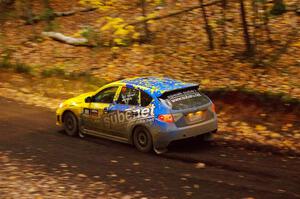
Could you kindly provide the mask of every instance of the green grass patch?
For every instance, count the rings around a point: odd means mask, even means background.
[[[219,98],[232,98],[233,101],[235,98],[247,100],[251,99],[255,99],[255,101],[257,101],[266,106],[271,106],[276,104],[289,105],[289,106],[297,108],[297,111],[300,107],[300,99],[296,98],[294,98],[285,93],[279,92],[281,93],[275,93],[270,91],[266,91],[262,92],[257,90],[243,87],[239,87],[231,88],[233,87],[230,87],[226,88],[205,89],[201,89],[201,91],[207,94],[207,95],[216,99]]]
[[[11,50],[9,49],[4,49],[4,51],[2,55],[2,58],[0,62],[0,68],[5,69],[7,69],[12,68],[13,64],[11,62]]]
[[[0,62],[0,69],[10,70],[14,70],[12,71],[19,73],[30,74],[32,71],[32,67],[26,64],[21,62],[11,63],[10,59],[9,58],[9,57],[4,56]]]
[[[3,59],[0,63],[0,68],[3,69],[7,69],[12,68],[13,65],[11,63],[4,60]]]
[[[97,86],[98,87],[102,86],[108,83],[106,80],[96,77],[87,72],[83,71],[67,73],[64,69],[56,67],[53,68],[45,69],[40,72],[41,76],[46,78],[49,77],[55,77],[72,80],[80,80],[85,82],[93,87]]]
[[[30,74],[32,72],[32,68],[30,66],[23,63],[17,62],[14,66],[13,64],[14,71],[18,73]]]
[[[42,70],[41,72],[41,76],[44,77],[54,77],[52,76],[61,77],[65,77],[66,75],[65,71],[63,69],[55,67],[56,68],[51,68]]]
[[[88,84],[99,87],[100,86],[102,86],[108,83],[107,81],[101,78],[96,77],[87,72],[83,71],[81,72],[75,72],[69,73],[66,77],[67,79],[82,80],[86,82]]]

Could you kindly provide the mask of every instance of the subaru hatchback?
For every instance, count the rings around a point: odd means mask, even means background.
[[[153,150],[158,153],[166,151],[168,145],[173,141],[202,135],[205,139],[210,139],[213,133],[217,131],[217,118],[214,105],[210,99],[198,90],[199,86],[198,84],[182,82],[168,78],[152,77],[140,77],[117,81],[106,85],[100,88],[96,91],[83,94],[74,98],[69,99],[61,103],[57,111],[57,124],[63,126],[67,134],[71,136],[79,135],[81,137],[87,134],[95,136],[132,144],[140,151],[147,152]]]

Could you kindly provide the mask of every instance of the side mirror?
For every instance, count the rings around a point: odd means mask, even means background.
[[[86,97],[85,99],[85,103],[91,103],[92,101],[92,97]]]

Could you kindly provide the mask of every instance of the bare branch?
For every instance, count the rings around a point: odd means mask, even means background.
[[[68,11],[62,12],[53,12],[53,15],[51,17],[53,18],[66,16],[70,16],[80,12],[88,12],[97,10],[99,8],[90,7],[88,8],[84,8],[76,9]],[[26,21],[26,24],[32,24],[37,23],[44,20],[43,16],[42,15],[38,15],[38,16],[33,17],[31,21]]]
[[[92,8],[85,8],[77,9],[69,11],[61,12],[54,12],[55,17],[57,17],[68,16],[73,15],[79,12],[88,12],[97,10],[97,8],[90,7]]]
[[[179,11],[170,13],[165,15],[153,17],[144,19],[144,20],[137,21],[129,23],[128,25],[135,25],[146,22],[152,20],[158,20],[171,17],[179,15],[184,13],[193,11],[193,10],[201,8],[201,6],[199,5],[191,7],[190,7],[186,9]],[[203,8],[204,7],[215,5],[222,2],[220,1],[222,0],[218,0],[205,4],[203,4]]]

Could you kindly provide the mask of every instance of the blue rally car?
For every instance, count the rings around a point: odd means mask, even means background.
[[[205,139],[210,139],[213,133],[217,131],[217,118],[214,105],[210,99],[198,90],[199,84],[187,83],[167,78],[149,77],[140,77],[117,81],[106,85],[100,88],[96,91],[83,94],[74,98],[69,99],[61,103],[57,111],[57,124],[63,126],[67,134],[71,136],[79,135],[81,137],[87,134],[132,144],[139,150],[143,152],[148,152],[153,149],[155,152],[160,153],[164,152],[169,144],[173,141],[202,135]]]

